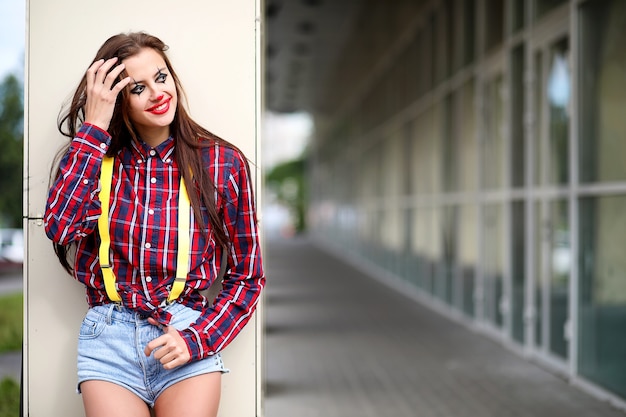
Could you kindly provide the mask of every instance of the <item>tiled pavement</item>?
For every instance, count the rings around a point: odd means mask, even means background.
[[[626,413],[598,400],[494,342],[426,308],[313,245],[308,239],[269,240],[264,258],[268,281],[266,292],[266,378],[265,417],[593,417],[625,417]]]

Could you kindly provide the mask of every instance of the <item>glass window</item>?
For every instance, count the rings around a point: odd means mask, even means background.
[[[443,146],[444,136],[444,127],[446,111],[446,100],[440,100],[439,102],[435,103],[432,114],[432,135],[430,139],[433,161],[432,160],[433,176],[433,192],[437,193],[442,191],[442,184],[443,180],[442,176],[443,170],[447,167],[443,167],[442,154],[441,147]]]
[[[549,317],[544,317],[550,322],[549,343],[549,348],[552,353],[564,358],[568,357],[568,347],[565,335],[565,325],[568,319],[569,289],[569,281],[571,260],[570,237],[568,214],[568,205],[565,200],[550,202],[548,224],[549,236],[548,275],[546,284],[550,287],[545,289],[549,291],[548,304],[549,311],[546,312]]]
[[[571,90],[571,77],[569,63],[569,51],[567,39],[554,44],[550,50],[549,67],[546,90],[548,103],[548,115],[549,119],[548,132],[548,151],[549,165],[548,169],[549,183],[554,184],[566,184],[569,179],[569,117]]]
[[[498,75],[486,85],[485,98],[485,109],[484,113],[485,123],[485,134],[481,145],[482,153],[482,162],[481,166],[482,176],[482,185],[484,189],[488,189],[501,188],[504,184],[504,170],[505,168],[504,159],[504,85],[502,75]]]
[[[412,166],[413,186],[413,194],[429,194],[434,192],[435,188],[437,161],[438,157],[436,150],[435,130],[433,126],[433,113],[432,108],[418,116],[415,121],[414,133],[413,160]]]
[[[484,247],[484,251],[483,267],[484,271],[483,282],[483,303],[484,319],[497,327],[502,326],[503,322],[502,312],[499,308],[503,293],[504,267],[504,252],[506,245],[504,241],[504,229],[503,208],[502,204],[491,204],[484,206],[483,217]]]
[[[422,54],[421,61],[423,66],[421,70],[422,76],[420,79],[420,92],[423,93],[428,91],[434,86],[434,79],[436,56],[438,50],[435,46],[435,20],[434,16],[431,16],[426,24],[421,36]]]
[[[511,144],[512,148],[510,154],[511,162],[510,164],[512,187],[523,187],[525,183],[525,169],[526,161],[525,157],[524,136],[524,119],[525,107],[524,72],[525,62],[524,58],[525,54],[523,46],[518,46],[512,51],[511,80],[511,88],[512,92],[511,97]]]
[[[534,246],[533,244],[535,262],[533,267],[534,275],[534,321],[534,329],[535,347],[539,347],[543,346],[544,322],[542,319],[542,313],[544,309],[544,299],[542,295],[544,286],[543,283],[543,270],[542,266],[543,258],[542,253],[544,236],[545,236],[543,225],[541,207],[541,203],[534,203],[535,214],[534,221]]]
[[[569,124],[570,116],[571,76],[569,61],[569,51],[567,39],[563,39],[551,45],[550,47],[536,53],[536,104],[535,109],[536,119],[535,164],[536,183],[540,184],[565,185],[569,180]]]
[[[568,347],[565,335],[565,325],[568,319],[569,285],[570,266],[572,261],[570,247],[570,233],[568,217],[568,205],[566,200],[558,200],[538,203],[535,230],[536,263],[535,270],[536,284],[535,303],[537,315],[536,338],[537,346],[541,346],[556,356],[566,358],[568,354]]]
[[[441,239],[442,246],[441,251],[442,256],[441,261],[441,269],[436,286],[436,296],[449,305],[453,305],[453,291],[456,286],[457,250],[457,220],[458,208],[455,206],[444,206],[441,211],[440,221]]]
[[[475,0],[460,0],[462,5],[461,8],[463,26],[461,43],[462,47],[462,65],[464,66],[473,63],[475,56],[475,49],[476,35],[475,23],[476,9]]]
[[[412,247],[414,252],[415,276],[414,281],[418,287],[427,292],[432,293],[434,289],[435,268],[440,255],[440,249],[439,244],[440,234],[435,227],[438,218],[436,211],[429,207],[423,207],[413,211],[414,216],[412,238]]]
[[[511,32],[515,33],[524,28],[525,22],[525,7],[526,0],[511,0]]]
[[[435,61],[435,83],[438,84],[444,80],[449,76],[450,70],[451,40],[450,20],[451,10],[449,6],[449,1],[445,1],[435,14],[435,40],[434,44],[436,53],[434,57]]]
[[[607,197],[584,198],[580,200],[580,254],[579,258],[580,280],[579,292],[580,296],[578,344],[579,348],[579,370],[582,375],[623,397],[626,397],[626,309],[626,258],[623,253],[626,242],[626,218],[623,214],[626,210],[626,196],[611,196]]]
[[[461,89],[461,97],[457,97],[459,108],[460,123],[455,123],[458,139],[457,143],[459,159],[458,176],[459,190],[471,192],[477,190],[478,176],[478,142],[476,136],[476,118],[475,91],[474,80],[468,80]]]
[[[504,0],[485,0],[485,42],[484,49],[488,52],[494,48],[501,45],[503,41],[505,17],[504,10]]]
[[[454,0],[451,11],[451,32],[452,64],[452,72],[455,72],[472,62],[474,58],[475,38],[475,0]]]
[[[546,14],[558,6],[567,3],[567,0],[535,0],[534,15],[535,19],[538,20]],[[622,0],[617,0],[620,1]]]
[[[542,147],[544,142],[540,139],[543,137],[543,110],[542,106],[544,93],[543,78],[543,62],[541,53],[536,53],[534,57],[535,61],[534,69],[535,73],[534,94],[534,113],[533,136],[532,140],[533,152],[532,167],[533,184],[537,185],[542,184],[544,180],[542,176],[543,170],[543,161],[541,157],[543,154]]]
[[[461,290],[462,311],[470,317],[474,317],[475,313],[475,280],[478,263],[478,250],[477,246],[478,238],[478,226],[477,210],[475,205],[464,205],[460,207],[458,229],[458,253],[459,271]]]
[[[452,192],[458,190],[458,168],[459,150],[457,145],[458,139],[458,105],[456,105],[456,98],[459,94],[455,94],[455,104],[452,103],[452,98],[449,94],[444,100],[442,106],[442,113],[441,118],[442,124],[441,129],[442,141],[441,145],[442,157],[441,173],[444,191]]]
[[[420,96],[419,87],[419,78],[421,74],[420,71],[422,67],[422,62],[419,55],[420,41],[419,37],[421,32],[418,33],[410,44],[405,52],[407,56],[407,92],[409,104]]]
[[[511,221],[512,233],[512,333],[513,339],[523,345],[525,338],[524,327],[525,285],[525,241],[525,227],[526,223],[525,218],[525,203],[522,201],[512,203]]]
[[[621,0],[585,2],[581,8],[581,48],[579,64],[581,74],[579,98],[580,129],[580,177],[582,182],[626,180],[626,165],[623,158],[626,153],[626,142],[623,137],[626,130],[626,118],[623,111],[626,106],[626,90],[623,85],[626,78],[626,31],[623,30],[626,17],[626,2]]]

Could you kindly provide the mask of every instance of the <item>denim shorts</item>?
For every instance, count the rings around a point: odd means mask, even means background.
[[[228,373],[219,353],[202,360],[188,363],[171,370],[165,370],[153,354],[146,358],[144,351],[146,344],[163,334],[161,328],[151,324],[138,313],[115,304],[108,304],[91,308],[87,313],[81,325],[78,344],[78,390],[80,394],[80,383],[89,380],[98,380],[111,382],[130,390],[152,407],[160,394],[170,386],[185,379],[203,374],[215,372]],[[171,325],[180,330],[186,328],[197,319],[200,313],[179,303],[173,303],[165,309],[172,314]]]

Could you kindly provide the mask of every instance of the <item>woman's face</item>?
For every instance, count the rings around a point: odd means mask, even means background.
[[[132,78],[128,88],[130,93],[129,106],[129,116],[141,139],[151,146],[156,146],[164,141],[169,137],[171,124],[175,116],[177,105],[177,96],[175,83],[161,55],[151,48],[144,48],[138,54],[123,60],[127,74]]]

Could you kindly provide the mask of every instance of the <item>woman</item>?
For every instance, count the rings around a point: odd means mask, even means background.
[[[66,112],[60,119],[59,130],[71,139],[61,158],[47,200],[44,227],[64,268],[85,286],[89,309],[81,326],[78,347],[78,383],[87,416],[148,416],[153,412],[157,417],[178,416],[216,416],[218,408],[222,373],[227,372],[218,353],[233,340],[252,315],[265,282],[261,259],[253,194],[247,160],[237,148],[194,122],[181,104],[182,87],[165,52],[167,47],[160,39],[142,32],[114,35],[103,44],[80,83]],[[212,301],[204,295],[221,271],[225,271],[220,294]]]

